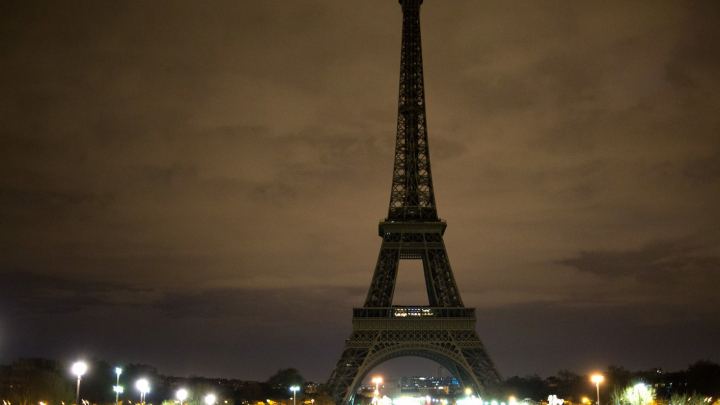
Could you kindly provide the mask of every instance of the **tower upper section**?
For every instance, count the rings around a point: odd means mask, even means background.
[[[420,6],[423,0],[398,0],[402,7],[403,17],[400,78],[396,143],[392,187],[387,221],[439,221],[434,194],[431,171],[426,121],[425,101],[420,27]]]

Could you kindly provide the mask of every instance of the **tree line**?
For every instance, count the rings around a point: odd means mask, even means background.
[[[134,384],[140,377],[149,380],[151,390],[146,397],[146,404],[169,405],[179,388],[186,388],[190,394],[183,403],[187,405],[204,405],[204,396],[211,393],[217,397],[219,405],[250,405],[261,401],[271,405],[292,405],[292,393],[287,389],[295,384],[302,388],[297,394],[297,404],[308,402],[317,405],[335,405],[323,387],[303,387],[305,380],[296,368],[281,369],[263,382],[244,381],[193,376],[185,378],[161,375],[155,367],[143,364],[129,364],[122,367],[120,383],[126,391],[120,396],[123,405],[131,405],[139,399]],[[655,400],[672,405],[696,405],[693,398],[720,398],[720,364],[709,361],[697,361],[681,371],[667,372],[657,369],[642,371],[630,371],[620,366],[611,366],[603,372],[604,380],[600,387],[600,405],[645,405],[628,400],[633,396],[640,398],[639,392],[627,391],[642,382]],[[69,405],[75,403],[75,387],[76,379],[62,363],[40,359],[20,359],[11,366],[0,366],[0,398],[14,405]],[[576,374],[567,370],[561,370],[554,376],[543,378],[537,375],[511,377],[493,391],[500,395],[536,401],[546,400],[550,394],[571,403],[580,404],[586,398],[586,403],[595,403],[596,388],[587,375]],[[111,388],[116,385],[117,379],[114,366],[102,360],[91,360],[89,364],[89,371],[82,379],[80,397],[92,404],[114,404],[116,395]],[[683,397],[687,401],[678,403]]]
[[[687,369],[673,372],[664,372],[660,369],[637,371],[631,371],[619,366],[609,366],[602,374],[604,379],[600,386],[600,404],[624,405],[628,402],[621,397],[624,391],[639,384],[644,384],[658,402],[669,401],[674,395],[679,397],[691,397],[694,393],[696,397],[719,399],[720,395],[720,364],[703,360],[689,365]],[[581,403],[583,398],[587,398],[592,403],[596,403],[596,385],[590,381],[590,376],[577,374],[567,370],[561,370],[554,376],[543,378],[537,375],[517,376],[506,379],[503,386],[505,393],[520,399],[528,398],[536,401],[547,399],[550,394],[573,403]]]

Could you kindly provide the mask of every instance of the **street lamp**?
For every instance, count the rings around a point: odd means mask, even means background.
[[[291,385],[290,390],[293,391],[293,405],[296,405],[296,393],[299,389],[299,387],[297,386],[292,386]]]
[[[142,405],[143,403],[144,405],[146,394],[151,391],[150,390],[149,383],[147,379],[141,379],[136,382],[136,388],[140,391],[141,395],[140,397]]]
[[[371,380],[376,386],[375,395],[378,396],[379,396],[379,384],[383,382],[383,379],[380,377],[376,377]]]
[[[119,394],[123,393],[124,390],[122,386],[121,386],[118,385],[113,387],[113,391],[116,392],[116,401],[117,403],[118,399]]]
[[[465,394],[468,398],[472,393],[472,389],[470,388],[466,388],[465,390]]]
[[[119,367],[115,367],[115,372],[117,376],[117,383],[114,389],[116,393],[116,405],[118,405],[119,401],[119,395],[122,391],[122,387],[119,386],[119,378],[122,373],[122,369]]]
[[[87,364],[81,361],[77,361],[79,362],[74,363],[72,367],[72,371],[78,378],[77,382],[76,401],[76,405],[80,404],[79,403],[79,397],[80,383],[82,375],[84,375],[87,370]]]
[[[599,403],[599,385],[604,379],[604,377],[603,376],[599,374],[596,374],[591,377],[591,381],[596,384],[597,394],[597,405],[601,405]]]
[[[215,395],[211,394],[208,394],[204,399],[205,404],[208,405],[212,405],[216,402],[216,398]]]
[[[180,401],[180,405],[182,405],[184,401],[188,396],[188,391],[185,389],[179,389],[176,394],[176,398]]]

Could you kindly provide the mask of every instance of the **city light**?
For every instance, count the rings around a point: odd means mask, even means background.
[[[122,375],[122,370],[120,367],[116,367],[115,370],[117,378],[116,387],[115,385],[114,390],[116,393],[116,400],[115,404],[118,405],[119,403],[119,394],[123,392],[122,390],[123,390],[121,386],[119,384],[119,380],[121,373]]]
[[[72,370],[73,374],[77,375],[78,379],[77,380],[76,401],[76,405],[79,404],[79,398],[80,384],[82,375],[84,375],[87,370],[87,364],[81,361],[77,361],[79,362],[74,363],[71,370]]]
[[[204,399],[205,404],[208,405],[212,405],[216,402],[216,398],[215,395],[211,394],[208,394]]]
[[[457,405],[482,405],[487,404],[483,402],[482,398],[473,396],[467,396],[463,398],[458,398],[456,401]],[[467,389],[466,392],[467,394]]]
[[[376,377],[371,380],[376,386],[375,395],[378,396],[379,396],[379,384],[383,382],[383,380],[380,376]]]
[[[591,381],[596,384],[597,394],[597,404],[595,405],[600,405],[599,398],[599,385],[604,379],[604,377],[603,376],[599,374],[596,374],[591,377]]]
[[[72,372],[80,378],[83,374],[84,375],[87,370],[87,364],[81,361],[77,361],[79,362],[74,363],[72,367]]]
[[[176,393],[176,397],[180,402],[181,405],[182,405],[185,400],[188,396],[188,391],[185,389],[180,388]]]
[[[296,405],[296,393],[299,389],[299,387],[297,386],[291,386],[290,389],[293,393],[293,405]]]
[[[145,400],[146,394],[150,392],[150,388],[149,383],[147,379],[141,379],[136,382],[136,389],[140,390],[141,396],[141,403],[145,403]]]

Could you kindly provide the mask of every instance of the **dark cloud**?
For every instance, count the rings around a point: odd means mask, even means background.
[[[148,294],[149,290],[122,284],[82,280],[50,275],[36,274],[24,271],[13,271],[0,274],[3,280],[3,293],[1,298],[3,309],[15,317],[23,317],[41,314],[52,315],[72,313],[99,306],[108,306],[117,304],[117,298],[129,295],[137,297]],[[143,303],[126,301],[125,304],[137,305]]]
[[[717,319],[720,302],[717,297],[717,287],[720,283],[720,258],[717,254],[717,240],[712,238],[705,240],[696,237],[683,239],[651,242],[637,250],[619,251],[600,251],[580,252],[579,257],[558,261],[563,265],[569,266],[583,273],[588,273],[599,277],[597,285],[593,290],[585,290],[580,293],[594,298],[585,300],[585,307],[623,307],[631,305],[638,318],[653,324],[668,325],[686,320],[699,322]],[[577,294],[571,294],[571,299],[562,305],[574,306],[581,301]]]
[[[683,173],[689,179],[705,183],[717,183],[720,178],[720,151],[718,151],[707,157],[694,159],[686,163]]]
[[[634,276],[645,282],[669,282],[674,283],[679,281],[683,278],[695,279],[699,277],[720,277],[720,257],[703,255],[702,251],[708,247],[699,245],[687,240],[675,240],[649,243],[638,250],[614,252],[610,251],[598,251],[580,252],[580,257],[559,261],[560,264],[571,266],[581,271],[604,276],[616,277],[621,276]]]
[[[102,207],[107,205],[111,201],[112,196],[101,196],[80,192],[55,192],[51,191],[45,192],[34,190],[2,189],[0,192],[0,203],[4,206],[12,206],[29,208],[33,210],[61,210],[66,207],[70,207],[93,204]]]

